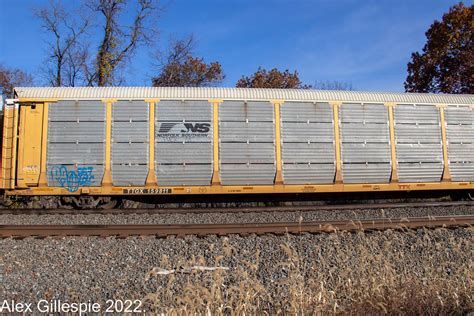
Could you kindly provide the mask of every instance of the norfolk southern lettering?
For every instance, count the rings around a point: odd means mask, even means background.
[[[161,122],[157,130],[156,137],[161,138],[167,139],[190,138],[206,138],[210,137],[211,123],[205,122]]]

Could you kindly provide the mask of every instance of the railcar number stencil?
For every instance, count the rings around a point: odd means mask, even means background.
[[[129,189],[123,189],[123,194],[170,194],[172,193],[172,189],[170,188],[131,188]]]

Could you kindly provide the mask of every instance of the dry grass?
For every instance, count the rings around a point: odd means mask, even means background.
[[[257,249],[246,252],[235,247],[231,239],[223,238],[220,245],[211,245],[212,260],[201,256],[185,259],[171,260],[164,255],[159,267],[169,269],[178,267],[205,266],[227,266],[230,270],[196,271],[157,276],[155,269],[146,277],[157,283],[157,292],[150,294],[145,298],[154,311],[167,314],[227,314],[231,315],[278,314],[302,315],[343,314],[397,314],[421,315],[466,314],[473,309],[472,253],[472,229],[467,229],[467,237],[457,237],[444,230],[435,230],[396,232],[392,231],[352,234],[344,232],[320,235],[318,243],[309,243],[312,239],[306,235],[282,237],[281,249]]]

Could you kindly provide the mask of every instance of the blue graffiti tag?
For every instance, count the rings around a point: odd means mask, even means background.
[[[57,182],[61,187],[65,188],[70,192],[76,192],[80,187],[85,186],[90,186],[94,181],[94,176],[92,175],[93,167],[90,166],[86,167],[77,167],[77,170],[68,170],[67,166],[62,165],[60,166],[54,166],[50,172],[50,176],[51,182]]]

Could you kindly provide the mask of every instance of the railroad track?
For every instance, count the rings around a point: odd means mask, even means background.
[[[410,229],[444,227],[450,228],[462,226],[472,226],[474,222],[474,215],[459,215],[457,216],[419,217],[406,218],[347,221],[288,222],[272,223],[215,224],[193,224],[171,225],[156,224],[150,225],[0,225],[0,237],[41,237],[64,236],[116,236],[121,237],[153,235],[157,236],[182,235],[209,235],[214,234],[218,235],[241,234],[268,234],[303,233],[301,232],[315,233],[345,231],[399,229]]]
[[[366,203],[350,204],[328,205],[303,205],[281,206],[247,207],[230,207],[202,208],[145,208],[137,209],[131,208],[123,209],[119,208],[115,209],[29,209],[0,209],[0,215],[10,214],[23,215],[79,215],[95,214],[108,215],[112,214],[116,215],[131,214],[186,214],[209,213],[247,213],[270,212],[282,212],[297,211],[299,212],[323,210],[332,211],[355,210],[360,209],[378,209],[409,208],[432,207],[446,207],[463,206],[474,207],[474,202],[470,201],[442,202],[417,202],[395,203]]]

